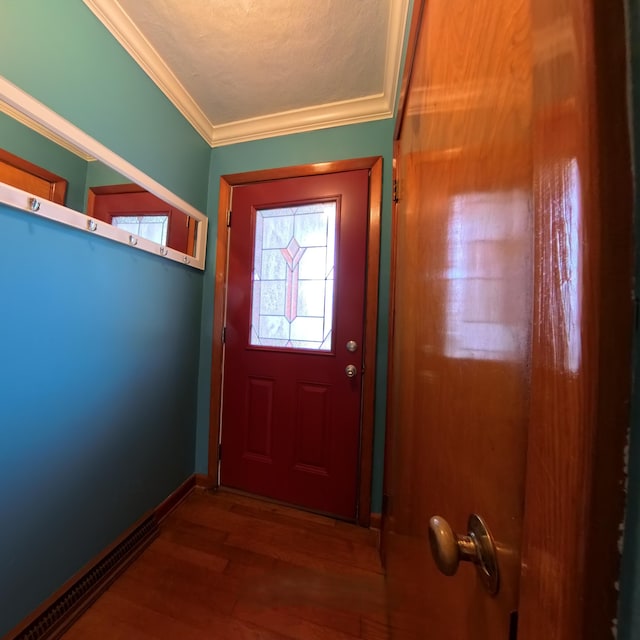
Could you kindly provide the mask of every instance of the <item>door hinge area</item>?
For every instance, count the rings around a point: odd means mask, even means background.
[[[226,226],[229,227],[231,226],[232,216],[232,211],[230,208],[227,212]]]
[[[509,633],[508,640],[517,640],[518,628],[518,611],[516,610],[510,613],[509,629]]]
[[[394,204],[399,202],[399,187],[398,180],[394,178],[393,183],[393,200]]]

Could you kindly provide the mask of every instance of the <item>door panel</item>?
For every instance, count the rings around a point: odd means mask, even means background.
[[[539,0],[531,3],[535,46],[532,142],[536,256],[531,409],[528,454],[519,639],[572,640],[576,638],[605,638],[614,635],[618,610],[620,567],[620,522],[624,519],[625,483],[621,461],[628,442],[631,344],[635,341],[633,301],[633,186],[629,150],[627,64],[625,13],[628,4],[620,0]],[[618,637],[626,637],[620,627]]]
[[[389,459],[385,484],[389,504],[384,522],[384,545],[395,638],[508,639],[512,611],[517,608],[529,389],[532,281],[531,159],[530,154],[530,51],[528,3],[521,0],[469,2],[465,0],[427,1],[399,140],[397,163],[400,196],[395,219],[394,305],[389,413]],[[483,517],[496,540],[501,584],[495,597],[486,592],[472,564],[462,563],[455,577],[440,575],[430,554],[428,539],[429,518],[438,514],[447,520],[458,534],[466,534],[467,519],[473,512]]]
[[[360,437],[366,244],[368,201],[368,170],[357,171],[260,183],[234,188],[232,203],[233,216],[230,236],[222,423],[223,455],[220,472],[221,484],[351,519],[355,518]],[[323,203],[336,203],[335,268],[325,266],[333,243],[325,237],[326,250],[320,241],[332,216]],[[344,369],[350,364],[356,365],[356,377],[348,378]],[[355,354],[347,350],[346,345],[351,339],[360,345]],[[311,326],[311,337],[298,332],[303,325]],[[273,221],[280,216],[283,227],[275,227]],[[325,324],[316,337],[315,327]]]

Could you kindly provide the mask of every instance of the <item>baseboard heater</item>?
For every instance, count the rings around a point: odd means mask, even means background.
[[[60,637],[73,623],[107,588],[146,547],[160,533],[156,516],[152,515],[132,531],[128,536],[74,582],[24,629],[15,636],[15,640],[53,640]]]

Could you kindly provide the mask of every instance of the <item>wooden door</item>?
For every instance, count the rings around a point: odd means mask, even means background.
[[[368,196],[368,170],[356,171],[259,183],[233,189],[229,255],[222,424],[221,484],[353,520],[356,514],[362,374]]]
[[[614,592],[616,523],[621,516],[620,468],[614,468],[612,452],[621,456],[629,378],[625,368],[630,340],[630,268],[628,234],[630,213],[625,141],[613,120],[598,117],[596,107],[613,112],[595,91],[594,24],[586,3],[544,0],[428,0],[413,26],[419,34],[397,147],[398,201],[394,224],[394,293],[391,350],[383,539],[394,639],[488,640],[601,638],[616,609]],[[467,534],[467,517],[474,512],[483,517],[495,538],[500,576],[498,594],[488,594],[472,563],[461,563],[455,577],[445,577],[436,568],[428,543],[429,520],[436,515],[446,518],[456,533]],[[616,188],[598,182],[597,161],[614,142],[620,145],[619,172],[604,171]],[[610,81],[608,100],[617,97],[618,121],[624,121],[624,91]],[[621,32],[619,5],[606,22]],[[618,132],[609,141],[602,130]]]

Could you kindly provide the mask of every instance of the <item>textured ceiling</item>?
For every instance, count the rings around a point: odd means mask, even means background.
[[[388,117],[393,109],[408,0],[83,0],[88,5],[212,145],[222,138],[224,143],[298,130],[305,130],[349,122]]]

